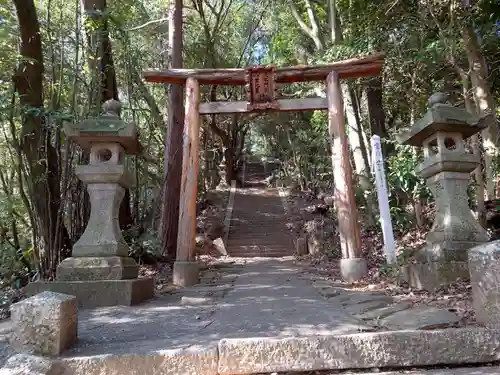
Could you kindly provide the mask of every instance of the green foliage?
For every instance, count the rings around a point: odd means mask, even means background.
[[[130,247],[130,251],[129,255],[141,263],[149,263],[154,262],[160,258],[161,258],[162,250],[160,241],[157,234],[150,230],[143,232],[140,227],[132,227],[124,232],[124,238]]]
[[[409,204],[414,205],[417,199],[429,198],[431,196],[423,178],[417,172],[417,167],[422,161],[422,157],[413,146],[395,144],[395,153],[388,160],[388,168],[389,172],[387,178],[388,189],[390,194],[389,199],[391,217],[396,231],[402,233],[409,229],[414,225],[415,219],[414,215],[408,211],[406,206]]]
[[[400,191],[412,199],[429,195],[428,189],[423,178],[418,175],[416,171],[418,166],[423,160],[414,147],[406,145],[402,145],[396,144],[394,155],[388,159],[388,165],[389,173],[387,178],[389,190],[391,192]]]

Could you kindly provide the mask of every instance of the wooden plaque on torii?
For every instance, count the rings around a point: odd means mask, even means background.
[[[254,111],[279,110],[280,106],[276,99],[276,83],[275,66],[254,66],[246,69],[245,74],[247,97],[247,111]]]

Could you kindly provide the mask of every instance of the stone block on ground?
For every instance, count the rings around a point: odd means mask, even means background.
[[[500,328],[500,241],[495,241],[490,243],[472,248],[469,252],[469,268],[471,280],[473,302],[473,306],[475,313],[476,321],[488,327],[495,328]]]
[[[62,375],[62,368],[49,359],[32,355],[24,354],[16,354],[8,359],[3,368],[0,369],[0,375]]]
[[[457,278],[468,279],[469,277],[467,262],[457,262],[452,261],[448,262],[417,263],[404,266],[401,269],[404,280],[414,288],[426,290],[431,292],[441,287],[457,280]]]
[[[217,239],[213,240],[213,245],[214,247],[220,255],[226,256],[228,255],[227,252],[226,247],[224,243],[222,238],[215,238]]]
[[[222,339],[219,343],[219,375],[230,375],[279,372],[303,372],[307,371],[382,368],[431,366],[445,364],[449,365],[487,363],[500,360],[500,331],[485,329],[447,329],[449,330],[419,331],[374,332],[345,335],[305,337],[229,339]]]
[[[77,324],[78,318],[76,297],[64,294],[46,291],[26,299],[11,306],[11,317],[13,325],[12,339],[11,344],[15,349],[43,355],[58,355],[77,341]]]
[[[51,291],[76,296],[79,308],[90,308],[106,306],[126,305],[127,306],[135,305],[154,297],[154,280],[151,278],[143,278],[141,279],[119,280],[76,281],[31,282],[26,288],[26,294],[31,296],[44,291]]]
[[[420,330],[444,328],[452,326],[458,323],[460,319],[456,314],[445,309],[428,306],[420,306],[409,309],[396,312],[381,320],[379,324],[390,330],[400,330],[405,329]]]
[[[181,297],[181,304],[186,305],[204,305],[213,304],[215,301],[215,299],[210,297],[194,297],[185,296]]]

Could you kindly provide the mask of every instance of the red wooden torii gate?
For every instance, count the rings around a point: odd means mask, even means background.
[[[183,144],[183,156],[177,253],[177,259],[174,265],[174,284],[184,286],[189,286],[198,282],[198,268],[195,257],[196,209],[200,115],[212,114],[258,112],[262,111],[289,111],[328,110],[332,153],[332,163],[334,175],[334,199],[337,213],[342,252],[341,269],[344,278],[350,281],[358,279],[366,274],[366,264],[361,249],[360,232],[356,207],[345,122],[343,102],[340,79],[374,76],[380,74],[384,60],[384,54],[378,53],[365,57],[346,60],[324,65],[277,68],[273,66],[260,66],[241,69],[172,69],[164,71],[149,70],[142,74],[147,82],[186,85],[185,118]],[[327,98],[276,99],[276,84],[303,82],[308,81],[326,81]],[[247,101],[212,102],[200,103],[200,88],[202,84],[217,85],[247,85]]]

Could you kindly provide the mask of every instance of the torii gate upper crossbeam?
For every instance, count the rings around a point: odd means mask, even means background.
[[[275,73],[275,77],[276,83],[288,83],[312,81],[325,81],[328,75],[332,71],[336,71],[341,79],[350,78],[357,78],[378,75],[382,69],[385,53],[377,53],[365,57],[349,59],[329,64],[309,66],[299,66],[276,68]],[[142,73],[145,81],[153,83],[176,84],[185,84],[187,78],[193,78],[197,80],[200,85],[206,84],[225,85],[246,85],[246,69],[240,68],[234,69],[171,69],[162,71],[158,70],[148,70]]]

